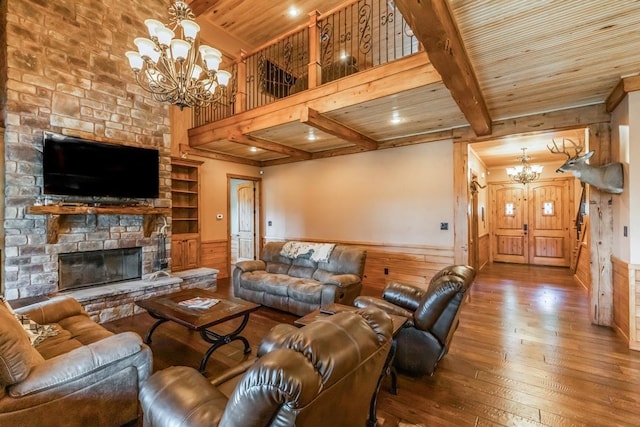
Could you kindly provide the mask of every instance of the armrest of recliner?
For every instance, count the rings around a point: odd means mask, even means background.
[[[196,370],[190,367],[180,366],[173,366],[153,374],[143,385],[139,394],[143,415],[144,425],[148,427],[179,426],[201,427],[217,426],[227,404],[227,398],[201,374]]]
[[[354,301],[354,306],[360,308],[375,307],[380,309],[389,314],[397,315],[402,316],[407,318],[411,321],[413,317],[413,313],[399,306],[378,298],[367,296],[358,296]]]
[[[68,384],[78,380],[110,365],[140,353],[144,346],[139,335],[132,332],[123,332],[75,349],[69,352],[44,361],[33,368],[25,380],[10,387],[9,394],[13,397],[20,397]],[[85,383],[79,382],[78,388],[87,387]]]
[[[420,304],[425,292],[425,290],[416,286],[394,282],[389,282],[385,287],[382,295],[384,300],[401,307],[412,312],[416,310]]]
[[[243,375],[250,367],[254,365],[259,358],[255,357],[244,361],[237,365],[226,370],[222,373],[213,379],[209,379],[211,384],[216,387],[222,385],[222,384],[231,380],[236,377]]]
[[[246,260],[244,261],[240,261],[235,264],[235,268],[239,269],[243,272],[247,272],[261,270],[266,270],[266,263],[261,260]]]
[[[43,324],[57,323],[62,319],[81,314],[85,314],[85,311],[79,302],[70,296],[58,296],[44,301],[19,308],[15,310],[18,314],[28,315],[30,319],[38,323]]]
[[[355,274],[334,274],[323,278],[322,283],[324,284],[333,285],[342,288],[344,288],[361,283],[361,277]]]

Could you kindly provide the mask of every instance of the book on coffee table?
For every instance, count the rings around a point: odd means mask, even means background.
[[[210,307],[218,303],[219,301],[218,299],[202,297],[196,297],[178,302],[179,305],[184,306],[190,308],[194,308],[205,309]]]

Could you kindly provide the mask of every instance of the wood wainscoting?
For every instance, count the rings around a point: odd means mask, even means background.
[[[446,266],[454,263],[454,257],[453,248],[448,248],[428,246],[373,245],[352,244],[368,251],[363,281],[363,285],[369,289],[382,291],[387,282],[392,281],[415,285],[426,289],[432,276]]]
[[[228,240],[210,240],[201,242],[201,258],[200,262],[202,267],[208,267],[217,269],[219,272],[217,278],[225,278],[229,277],[230,262],[228,256]]]
[[[629,264],[624,261],[612,256],[611,256],[613,275],[612,279],[613,289],[613,326],[627,341],[631,346],[630,333],[630,296],[632,287]]]
[[[454,252],[452,247],[441,247],[417,245],[384,244],[341,241],[330,241],[334,243],[357,247],[367,251],[367,256],[364,273],[363,284],[367,294],[380,294],[388,281],[396,281],[421,287],[426,288],[432,276],[443,267],[454,263]],[[287,239],[311,242],[326,242],[318,239],[303,238]],[[264,241],[282,241],[286,239],[265,238]]]
[[[479,270],[483,268],[486,264],[487,265],[490,259],[490,235],[491,234],[487,233],[478,237],[478,250],[479,248],[478,257],[478,264]]]
[[[640,265],[636,264],[631,264],[613,256],[611,258],[613,274],[612,273],[613,289],[613,327],[627,340],[630,349],[640,351],[640,315],[640,306],[637,305],[640,298]]]

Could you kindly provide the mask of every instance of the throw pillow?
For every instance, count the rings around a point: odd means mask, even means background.
[[[20,324],[28,336],[32,346],[34,346],[40,343],[48,337],[57,335],[58,331],[54,325],[41,325],[29,318],[29,316],[15,313],[8,301],[4,297],[0,296],[0,301],[4,304],[7,309],[16,319]]]
[[[35,346],[41,342],[48,337],[54,336],[58,334],[58,331],[54,325],[41,325],[36,322],[32,320],[26,315],[16,314],[16,318],[26,332],[29,337],[32,346]]]

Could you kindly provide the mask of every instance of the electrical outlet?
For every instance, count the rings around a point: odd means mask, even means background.
[[[272,222],[270,219],[267,224],[268,226],[272,226]]]
[[[384,275],[388,275],[389,274],[389,270],[386,266],[384,269]]]
[[[629,227],[625,226],[623,228],[623,236],[626,237],[628,236],[628,228]]]
[[[448,230],[448,223],[446,222],[441,222],[440,225],[440,230]]]

